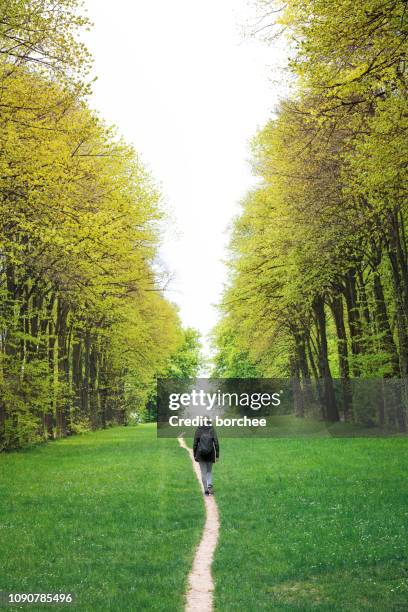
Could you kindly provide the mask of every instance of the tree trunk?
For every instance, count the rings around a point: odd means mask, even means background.
[[[401,240],[398,212],[394,209],[388,213],[388,231],[387,252],[391,267],[396,306],[396,319],[399,344],[400,368],[401,374],[404,378],[408,376],[408,333],[407,329],[408,317],[408,283],[407,264],[404,247]]]
[[[361,348],[361,340],[362,334],[360,316],[357,300],[357,293],[355,275],[355,270],[349,270],[346,274],[345,278],[344,295],[346,299],[347,311],[352,353],[354,357],[358,358],[362,351]],[[353,374],[356,378],[361,375],[360,365],[353,360],[352,369]]]
[[[326,329],[326,319],[323,298],[319,296],[314,299],[313,306],[318,333],[319,343],[319,373],[323,383],[323,393],[326,412],[327,421],[334,422],[339,420],[338,410],[336,405],[333,382],[328,359],[328,353]]]
[[[295,416],[300,418],[304,417],[304,406],[302,390],[300,385],[299,370],[299,366],[297,361],[295,357],[292,357],[290,361],[291,384],[293,393],[294,408],[294,412]]]
[[[88,328],[85,333],[84,348],[84,352],[83,356],[84,362],[84,374],[82,387],[81,400],[81,413],[90,419],[89,403],[90,369],[90,360],[91,338],[90,330]]]
[[[390,375],[394,377],[400,377],[400,367],[398,351],[392,334],[382,285],[380,275],[376,269],[373,276],[373,286],[375,310],[375,318],[379,334],[381,335],[380,343],[385,352],[389,354],[389,361],[391,368]]]
[[[97,384],[98,378],[98,351],[94,337],[92,342],[90,351],[89,374],[89,379],[90,389],[89,393],[90,401],[90,407],[92,427],[96,430],[99,426],[98,401],[98,388]]]
[[[313,403],[313,394],[311,386],[310,375],[306,352],[305,334],[300,331],[296,331],[294,335],[296,346],[296,357],[298,365],[302,378],[301,390],[305,404],[309,405]]]
[[[337,295],[330,302],[330,306],[333,316],[336,328],[337,336],[337,343],[339,366],[341,380],[343,401],[343,406],[344,420],[348,421],[352,420],[352,394],[350,382],[348,355],[348,348],[346,330],[344,320],[343,301],[341,295]]]
[[[57,306],[56,334],[58,346],[58,392],[56,408],[56,417],[57,437],[67,436],[67,412],[69,415],[69,404],[67,372],[68,353],[67,340],[68,335],[67,322],[69,308],[65,301],[59,296]]]
[[[81,341],[79,338],[75,338],[73,342],[72,355],[72,370],[73,392],[74,414],[76,418],[79,418],[81,414],[82,402],[81,403],[82,389],[82,361],[81,357],[82,349]]]

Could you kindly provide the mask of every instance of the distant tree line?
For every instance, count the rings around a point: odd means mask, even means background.
[[[272,120],[253,139],[253,168],[262,181],[242,201],[242,209],[234,224],[230,248],[230,281],[221,304],[223,316],[213,336],[217,351],[215,373],[224,376],[291,376],[299,387],[302,404],[297,407],[300,416],[312,401],[320,400],[322,416],[330,421],[359,419],[358,406],[350,381],[355,379],[400,380],[390,411],[379,407],[374,401],[371,417],[376,424],[389,425],[403,431],[406,427],[408,359],[408,277],[407,220],[408,116],[407,91],[408,14],[406,1],[289,0],[283,4],[267,0],[259,2],[261,13],[257,28],[273,41],[275,36],[286,35],[291,43],[287,78],[293,82],[292,94],[281,102]],[[317,382],[317,391],[307,402],[309,381]],[[342,379],[341,395],[335,392],[333,377]]]

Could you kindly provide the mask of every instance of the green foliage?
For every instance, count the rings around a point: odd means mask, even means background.
[[[134,150],[87,107],[85,95],[89,89],[85,79],[89,64],[87,50],[77,41],[76,30],[89,24],[79,13],[77,0],[25,2],[0,3],[0,28],[2,97],[0,131],[2,153],[0,164],[0,448],[14,448],[31,442],[126,421],[131,410],[142,413],[155,377],[182,340],[179,320],[175,307],[165,300],[155,270],[161,223],[160,195]]]
[[[204,362],[199,332],[192,328],[182,328],[180,341],[176,349],[169,356],[165,364],[157,373],[158,378],[168,378],[181,381],[192,378],[196,378],[200,375],[200,371],[203,366]],[[156,380],[147,388],[146,405],[146,409],[141,416],[142,420],[151,421],[155,421],[157,417],[157,385]]]
[[[215,338],[217,367],[227,372],[237,371],[228,365],[240,354],[263,376],[291,376],[306,387],[308,378],[324,380],[322,416],[332,420],[353,418],[352,397],[344,397],[338,407],[331,378],[334,374],[345,380],[354,377],[406,377],[408,373],[408,262],[406,193],[407,189],[407,88],[405,62],[407,47],[405,4],[400,2],[383,3],[373,0],[357,3],[345,0],[333,2],[291,0],[283,5],[267,0],[259,2],[265,18],[275,19],[269,31],[274,37],[282,27],[293,46],[289,70],[296,83],[290,98],[281,103],[274,118],[253,138],[253,167],[260,180],[259,186],[249,193],[242,204],[242,212],[235,221],[230,246],[230,281],[221,304],[223,319]],[[400,430],[406,429],[406,407],[402,404],[397,419]]]
[[[200,339],[200,333],[196,330],[192,328],[187,328],[182,331],[183,337],[182,341],[175,352],[170,355],[167,366],[162,374],[162,378],[180,379],[195,378],[199,375],[199,371],[203,363],[203,358],[201,352],[202,349]]]
[[[239,338],[235,337],[233,330],[229,327],[227,322],[223,321],[216,327],[213,337],[213,345],[217,351],[214,358],[214,369],[211,375],[216,378],[257,378],[258,372],[256,366],[251,363],[248,352],[239,349]]]

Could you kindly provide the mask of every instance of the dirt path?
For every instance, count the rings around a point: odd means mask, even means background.
[[[211,572],[211,566],[214,553],[217,543],[219,531],[219,518],[217,505],[214,496],[204,496],[206,511],[206,520],[202,537],[196,551],[192,569],[189,575],[185,612],[210,612],[213,608],[213,596],[214,584]],[[187,450],[191,459],[195,473],[202,489],[202,484],[200,470],[198,464],[194,459],[192,450],[186,444],[183,438],[179,436],[178,440],[181,447]]]

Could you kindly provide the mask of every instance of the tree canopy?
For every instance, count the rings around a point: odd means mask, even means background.
[[[282,5],[268,0],[259,3],[264,21],[263,30],[269,40],[284,32],[292,49],[287,78],[295,77],[290,97],[281,102],[272,120],[255,135],[252,150],[253,168],[262,181],[244,199],[241,213],[235,220],[230,246],[230,279],[221,304],[223,317],[215,336],[218,363],[231,363],[231,354],[244,356],[227,372],[240,376],[251,364],[261,376],[291,376],[305,387],[314,379],[325,419],[366,419],[353,404],[351,380],[365,378],[405,380],[408,372],[408,286],[406,221],[407,155],[407,25],[406,2],[367,0],[358,3],[342,0],[334,4],[325,0],[290,0]],[[397,402],[387,413],[373,407],[375,421],[406,429],[404,401]],[[334,390],[333,377],[342,378],[342,390],[340,402]],[[297,405],[298,414],[303,416],[305,405]]]
[[[156,261],[163,215],[160,194],[134,151],[87,106],[89,55],[77,38],[76,30],[89,24],[79,13],[80,3],[75,0],[58,1],[0,2],[0,137],[2,152],[0,160],[0,420],[1,448],[15,448],[33,441],[61,436],[88,428],[126,422],[130,409],[142,412],[158,374],[185,340],[175,306],[165,300]]]

